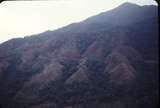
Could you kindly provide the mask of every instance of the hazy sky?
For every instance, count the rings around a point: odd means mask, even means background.
[[[74,22],[78,22],[83,20],[86,18],[108,10],[118,6],[119,5],[123,3],[128,1],[129,2],[135,3],[140,5],[144,5],[157,4],[152,0],[49,0],[47,1],[6,1],[1,3],[0,6],[0,43],[12,38],[28,36],[30,35],[39,33],[48,30],[53,30],[69,24]]]

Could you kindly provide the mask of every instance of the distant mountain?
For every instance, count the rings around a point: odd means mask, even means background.
[[[158,46],[158,17],[157,6],[150,5],[146,6],[141,6],[129,3],[125,3],[111,10],[89,18],[79,23],[72,24],[54,31],[49,31],[36,35],[28,37],[12,39],[0,45],[0,105],[3,108],[155,108],[158,104]]]

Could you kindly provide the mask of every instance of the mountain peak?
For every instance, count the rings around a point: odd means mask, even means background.
[[[138,6],[139,8],[139,5],[133,3],[127,2],[124,3],[119,6]]]
[[[133,3],[127,2],[126,2],[122,4],[117,7],[117,9],[122,9],[120,8],[125,9],[128,8],[126,9],[131,9],[140,8],[141,6]]]
[[[147,20],[145,19],[150,19],[152,17],[156,17],[157,15],[157,9],[153,8],[150,8],[150,6],[141,6],[133,3],[127,2],[126,2],[122,4],[113,9],[99,14],[89,18],[86,20],[85,21],[85,22],[90,23],[101,23],[105,24],[103,23],[114,25],[124,26],[129,25],[134,23],[138,23],[140,21]],[[151,14],[148,14],[149,13]]]

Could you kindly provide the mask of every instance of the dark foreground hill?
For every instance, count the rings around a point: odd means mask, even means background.
[[[75,23],[54,31],[47,31],[38,35],[29,37],[12,39],[0,45],[0,105],[4,108],[155,108],[158,104],[158,28],[157,7],[152,5],[148,6],[139,6],[134,4],[126,3],[114,9],[89,18],[79,23]]]

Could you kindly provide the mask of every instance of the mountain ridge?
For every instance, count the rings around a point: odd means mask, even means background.
[[[118,7],[109,11],[87,19],[82,22],[70,25],[54,31],[47,31],[43,33],[32,36],[10,40],[0,45],[0,106],[7,108],[34,108],[38,107],[55,108],[67,108],[65,107],[74,108],[111,108],[115,107],[120,108],[124,107],[129,108],[154,108],[157,104],[158,98],[156,93],[158,89],[158,80],[157,76],[158,70],[158,65],[156,61],[158,61],[158,41],[157,6],[140,6],[128,3],[121,5]],[[118,107],[114,105],[118,103]],[[146,62],[148,61],[154,61],[152,62]]]

